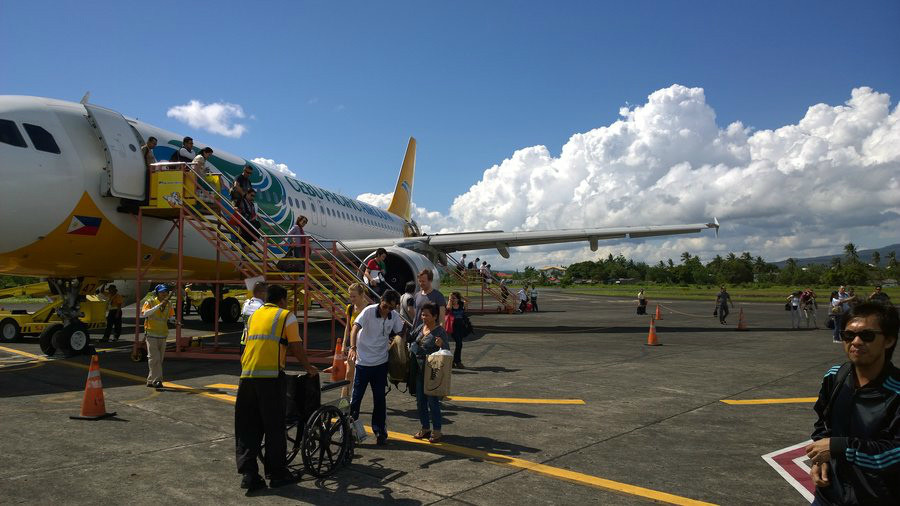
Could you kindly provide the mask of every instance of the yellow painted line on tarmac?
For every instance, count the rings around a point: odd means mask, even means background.
[[[238,385],[217,383],[215,384],[205,385],[205,388],[228,389],[231,390],[236,390],[238,387]]]
[[[423,445],[433,449],[480,460],[490,463],[524,470],[550,477],[589,486],[675,505],[702,506],[714,506],[713,504],[684,497],[564,469],[516,458],[442,442],[432,443],[416,439],[409,435],[395,432],[389,432],[389,438],[413,444]],[[76,367],[87,370],[88,365],[62,360],[53,360],[26,352],[0,346],[0,350],[28,357]],[[101,374],[106,374],[143,383],[147,380],[137,375],[101,368]],[[234,404],[237,398],[232,395],[211,393],[199,391],[199,395]],[[165,387],[196,392],[194,388],[165,381]],[[207,388],[227,388],[232,389],[235,385],[223,384],[207,385]],[[367,426],[366,430],[372,434],[372,428]]]
[[[670,504],[683,505],[709,505],[713,504],[667,493],[615,481],[517,458],[469,448],[442,442],[434,443],[416,439],[408,435],[389,431],[389,438],[415,444],[422,445],[452,453],[485,461],[491,463],[526,470],[542,475],[625,494],[641,497]],[[371,432],[370,428],[366,427],[367,431]]]
[[[585,401],[578,399],[542,399],[520,398],[482,397],[447,396],[446,400],[450,401],[465,402],[507,403],[532,404],[578,405],[586,405]],[[238,388],[238,385],[217,383],[204,386],[207,388],[226,389],[233,390]]]
[[[53,359],[38,355],[2,346],[0,346],[0,351],[5,351],[10,353],[56,364],[60,364],[85,370],[89,370],[89,364],[84,364],[67,360]],[[205,392],[192,387],[170,382],[163,382],[163,387],[168,388],[185,391],[189,393],[195,393],[205,397],[232,402],[230,396],[215,393]],[[108,375],[146,384],[146,377],[100,367],[101,375]]]
[[[785,398],[757,399],[735,400],[729,399],[721,400],[721,402],[731,405],[751,405],[774,404],[805,403],[815,403],[818,397],[799,397],[797,398]]]
[[[585,401],[578,399],[543,399],[521,398],[482,397],[446,396],[447,401],[468,402],[506,403],[531,404],[543,404],[566,405],[586,405]]]

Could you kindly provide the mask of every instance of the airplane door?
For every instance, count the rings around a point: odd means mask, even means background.
[[[101,194],[135,200],[143,200],[145,193],[145,176],[146,168],[140,150],[141,143],[131,126],[120,113],[94,105],[84,104],[88,114],[89,121],[95,130],[103,148],[107,163],[101,178]]]

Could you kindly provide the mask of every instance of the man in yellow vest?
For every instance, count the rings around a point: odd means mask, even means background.
[[[161,388],[163,386],[162,379],[162,366],[168,334],[168,319],[175,314],[170,299],[171,291],[166,284],[158,284],[154,290],[154,294],[141,307],[141,317],[145,319],[144,323],[148,356],[149,373],[147,380],[147,387]]]
[[[285,420],[286,384],[284,371],[288,352],[293,355],[310,376],[318,374],[318,369],[309,363],[300,339],[298,322],[295,316],[287,307],[287,290],[279,285],[270,285],[267,290],[265,304],[254,312],[248,321],[246,343],[241,359],[241,374],[235,407],[235,429],[237,470],[242,476],[241,486],[250,492],[267,487],[265,481],[260,477],[257,460],[263,435],[266,447],[264,467],[272,488],[297,482],[298,478],[287,469]]]

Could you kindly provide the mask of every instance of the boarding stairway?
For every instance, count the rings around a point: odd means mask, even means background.
[[[243,279],[262,278],[267,282],[302,288],[308,302],[316,304],[328,312],[331,318],[342,325],[347,325],[346,307],[349,303],[348,287],[357,281],[366,287],[359,268],[363,261],[340,241],[323,239],[310,234],[301,237],[305,256],[298,258],[289,256],[288,236],[278,223],[261,210],[256,211],[260,224],[259,229],[235,209],[216,179],[202,176],[190,167],[200,188],[196,190],[189,184],[190,172],[185,173],[184,198],[174,203],[183,211],[182,218],[217,251],[220,258],[231,264]],[[158,164],[170,168],[171,164]]]
[[[467,311],[474,312],[503,312],[510,313],[514,312],[517,302],[515,295],[511,290],[505,298],[498,283],[486,283],[478,269],[469,269],[449,253],[447,256],[447,267],[444,274],[449,276],[454,284],[464,287],[467,296],[470,290],[480,291],[481,297],[481,307],[467,306]],[[496,307],[491,307],[494,303],[485,304],[485,299],[496,301]]]

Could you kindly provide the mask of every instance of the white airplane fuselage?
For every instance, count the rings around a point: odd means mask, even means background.
[[[105,279],[130,279],[136,275],[137,218],[134,214],[119,211],[120,197],[143,189],[144,168],[133,163],[134,156],[140,157],[140,147],[151,135],[159,140],[153,154],[163,162],[180,146],[183,136],[136,120],[124,118],[135,133],[133,140],[121,137],[117,146],[91,122],[109,122],[103,112],[116,113],[95,106],[38,97],[0,96],[0,169],[4,190],[0,199],[0,273],[63,278],[87,276]],[[222,172],[230,183],[247,163],[255,168],[252,181],[260,211],[269,216],[286,231],[301,213],[310,220],[304,232],[318,237],[335,239],[400,238],[410,233],[404,218],[248,161],[212,147],[215,153],[207,162],[213,172]],[[177,274],[177,241],[170,239],[161,250],[157,250],[173,223],[152,217],[142,219],[142,263],[153,261],[151,270],[143,277],[153,279],[173,279]],[[216,277],[216,250],[188,225],[184,234],[184,275],[189,278],[210,279]],[[60,153],[47,150],[46,141],[36,126],[50,134]],[[223,261],[220,274],[235,272],[231,266]],[[10,131],[12,121],[25,145]],[[195,141],[194,153],[208,145]],[[119,130],[128,130],[120,120]],[[119,161],[111,164],[110,155]]]

